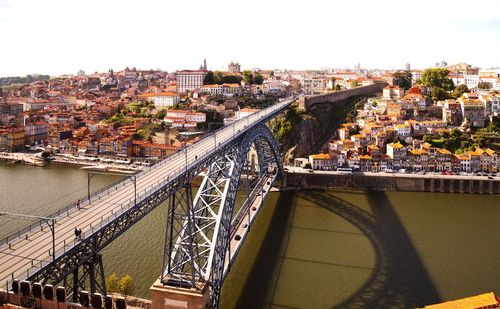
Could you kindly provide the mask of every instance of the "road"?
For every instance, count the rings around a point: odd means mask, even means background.
[[[163,186],[169,181],[187,170],[198,160],[210,156],[213,151],[244,132],[254,124],[259,123],[263,118],[281,111],[293,102],[295,98],[290,98],[246,117],[213,133],[136,175],[137,197],[138,203]],[[82,239],[85,239],[134,205],[134,183],[132,178],[128,178],[108,190],[90,199],[90,203],[85,202],[80,210],[75,207],[70,208],[58,217],[55,226],[55,241],[56,257],[60,256],[80,242],[80,240],[75,238],[74,229],[79,227],[82,231]],[[12,240],[0,241],[0,286],[9,286],[11,279],[23,280],[29,276],[30,268],[44,266],[52,261],[52,235],[47,225],[42,230],[39,228]]]

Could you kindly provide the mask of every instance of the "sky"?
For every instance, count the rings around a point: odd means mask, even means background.
[[[244,69],[289,69],[352,68],[359,62],[362,68],[402,69],[408,61],[412,68],[425,68],[443,60],[450,64],[464,62],[481,67],[500,67],[500,0],[469,1],[427,0],[414,1],[392,0],[366,0],[348,1],[314,0],[301,1],[265,0],[240,1],[230,0],[133,0],[0,0],[0,76],[22,76],[33,73],[53,75],[74,74],[81,68],[87,73],[122,70],[126,67],[141,69],[161,69],[169,72],[182,69],[197,69],[205,57],[210,70],[225,70],[229,61],[238,61]]]

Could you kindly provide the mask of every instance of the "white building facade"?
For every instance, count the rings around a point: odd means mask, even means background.
[[[192,91],[201,88],[203,85],[204,79],[208,72],[209,71],[203,70],[185,70],[177,72],[177,89],[178,93],[183,93],[187,91]]]

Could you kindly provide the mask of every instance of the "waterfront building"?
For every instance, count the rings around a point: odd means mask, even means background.
[[[404,166],[405,165],[404,163],[406,159],[406,153],[407,149],[408,148],[404,147],[399,141],[394,143],[390,143],[386,145],[386,152],[389,157],[393,160],[393,166],[398,170]]]
[[[326,153],[328,154],[317,154],[309,155],[309,163],[311,164],[311,168],[314,170],[332,170],[334,165],[333,158],[332,154]]]
[[[192,91],[201,88],[203,85],[204,79],[208,71],[204,70],[185,70],[177,72],[177,93],[184,93],[187,91]]]
[[[45,122],[38,121],[38,122],[31,123],[27,123],[25,127],[25,144],[29,145],[40,144],[47,138],[47,136],[49,128],[49,124]]]
[[[404,95],[404,89],[399,87],[400,86],[386,86],[383,90],[383,97],[387,99],[398,99],[403,97]]]
[[[199,93],[206,93],[215,96],[227,96],[240,95],[243,93],[243,89],[240,84],[211,84],[209,85],[204,85],[200,88]]]
[[[465,84],[468,88],[469,89],[476,89],[480,81],[480,78],[478,74],[464,74],[464,78]]]
[[[156,107],[171,107],[179,103],[180,101],[180,97],[177,93],[171,92],[162,92],[158,93],[152,93],[142,94],[140,97],[145,99],[151,102],[153,102]]]
[[[317,77],[305,77],[301,80],[302,88],[304,92],[304,93],[310,95],[321,94],[325,91],[326,87],[326,82],[323,78]]]
[[[186,110],[168,110],[166,115],[164,119],[165,122],[170,124],[174,128],[181,129],[185,129],[192,130],[197,128],[198,123],[204,123],[206,120],[206,113],[188,111]]]

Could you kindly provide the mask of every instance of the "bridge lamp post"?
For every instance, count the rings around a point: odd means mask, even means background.
[[[19,217],[25,218],[38,219],[46,223],[49,227],[51,231],[52,237],[52,256],[54,261],[55,259],[55,225],[56,219],[54,218],[39,216],[31,215],[21,214],[6,212],[0,212],[0,216],[4,215],[8,216]]]
[[[136,175],[132,176],[131,177],[131,178],[134,184],[134,205],[136,208],[137,204],[137,194],[136,179]]]

